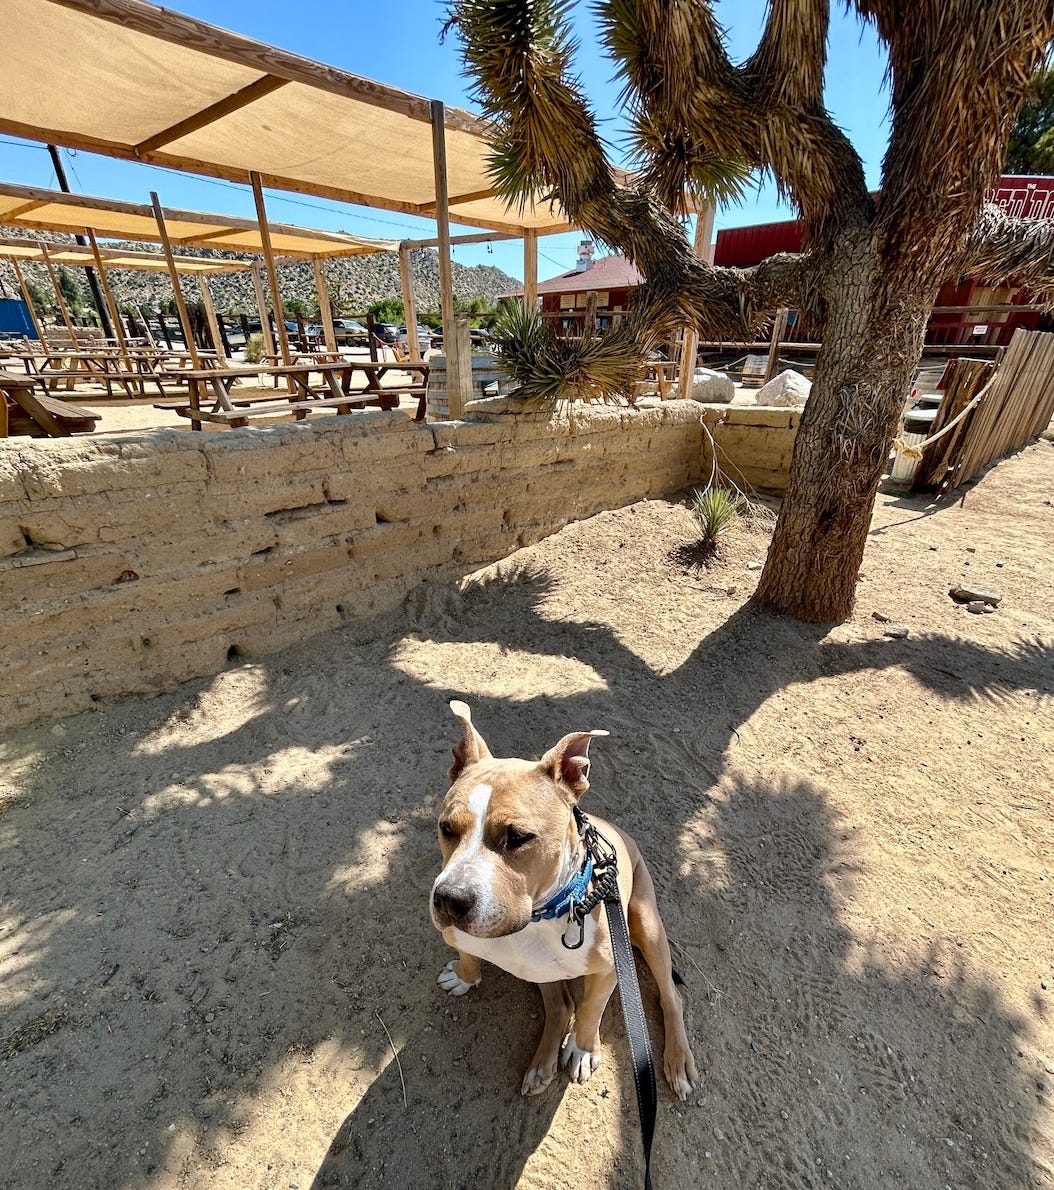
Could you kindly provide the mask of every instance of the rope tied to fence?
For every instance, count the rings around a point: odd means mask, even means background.
[[[898,437],[893,441],[893,448],[898,454],[902,454],[912,459],[921,460],[925,449],[950,431],[973,409],[980,404],[987,395],[995,380],[997,372],[990,379],[969,403],[946,425],[939,431],[926,438],[922,442],[915,444],[907,444],[902,438]]]

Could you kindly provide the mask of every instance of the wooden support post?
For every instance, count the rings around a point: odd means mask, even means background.
[[[189,313],[181,287],[179,278],[163,212],[157,193],[151,192],[151,201],[173,289],[184,337],[185,344],[195,370],[201,369],[201,361],[195,341]]]
[[[42,346],[46,348],[47,344],[43,326],[39,319],[34,307],[25,277],[16,258],[12,257],[10,262],[14,270],[38,338]]]
[[[524,291],[523,300],[525,308],[532,309],[537,305],[538,291],[538,264],[537,231],[527,230],[524,236]]]
[[[441,101],[433,100],[430,104],[435,194],[435,216],[437,227],[444,351],[446,355],[449,408],[449,419],[458,420],[462,416],[464,402],[471,394],[471,387],[466,391],[463,386],[463,371],[458,362],[459,346],[455,332],[455,324],[449,224],[449,197],[445,132],[445,106]]]
[[[327,352],[336,353],[337,346],[332,309],[327,281],[325,276],[324,261],[322,257],[316,255],[312,258],[321,320],[323,328],[326,348]]]
[[[94,230],[90,228],[85,228],[96,263],[96,268],[101,286],[104,299],[115,334],[117,345],[123,353],[127,354],[128,346],[123,327],[120,312],[113,296],[106,270],[104,266]]]
[[[158,316],[159,324],[169,352],[174,350],[170,331],[169,330],[166,317],[159,303]]]
[[[596,332],[598,295],[597,290],[589,290],[586,295],[586,301],[583,333],[586,340],[593,338]]]
[[[421,355],[417,331],[418,321],[414,283],[409,254],[411,250],[401,245],[399,252],[401,284],[404,308],[404,318],[407,329],[408,350],[411,362],[421,362]]]
[[[52,263],[45,243],[39,241],[39,246],[57,298],[62,316],[71,338],[72,346],[75,350],[79,348],[79,340],[62,292],[53,263]]]
[[[454,332],[452,337],[457,345],[455,362],[458,372],[456,383],[458,388],[465,395],[465,400],[471,400],[475,394],[473,385],[472,360],[469,320],[468,314],[460,313],[454,315]],[[450,363],[448,354],[448,387],[454,389],[450,382]],[[457,417],[460,417],[463,411],[463,404],[459,409]],[[444,344],[449,340],[445,336]]]
[[[206,274],[200,273],[198,277],[200,292],[211,339],[213,347],[223,367],[229,366],[229,361],[226,356],[210,286]]]
[[[152,350],[157,350],[157,344],[150,326],[149,316],[149,312],[141,303],[135,306],[143,320],[143,325],[146,339],[149,346]]]
[[[259,173],[251,170],[250,177],[256,208],[262,247],[275,310],[275,317],[282,361],[286,364],[291,363],[290,347],[285,327],[284,311],[279,289],[276,267],[261,182]]]
[[[251,274],[261,322],[261,332],[263,335],[267,355],[275,355],[275,343],[271,328],[269,314],[264,290],[260,264],[257,260],[251,266]]]
[[[766,383],[774,377],[778,366],[779,348],[788,324],[789,311],[788,307],[781,307],[778,311],[773,327],[769,348],[765,374],[763,383]]]
[[[693,376],[698,358],[699,336],[696,327],[686,327],[683,332],[677,393],[677,398],[686,399],[691,395]],[[712,253],[711,245],[715,216],[715,208],[711,206],[698,213],[693,242],[693,253],[699,259],[711,261]]]

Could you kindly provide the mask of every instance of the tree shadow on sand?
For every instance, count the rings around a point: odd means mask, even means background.
[[[539,1029],[536,991],[491,970],[480,995],[453,1002],[436,995],[433,978],[448,952],[426,917],[426,895],[438,864],[434,824],[453,729],[440,691],[407,673],[387,647],[342,634],[242,670],[260,685],[240,723],[221,734],[208,728],[208,684],[107,711],[113,753],[103,771],[84,761],[96,727],[91,714],[67,722],[61,742],[49,741],[1,823],[0,896],[12,927],[0,937],[0,990],[8,1007],[0,1045],[0,1160],[12,1185],[136,1185],[200,1172],[202,1156],[232,1185],[231,1146],[256,1126],[260,1106],[279,1084],[310,1087],[313,1071],[354,1069],[364,1090],[319,1169],[296,1167],[299,1184],[440,1187],[513,1186],[564,1101],[604,1111],[598,1083],[519,1103],[518,1086]],[[963,698],[1050,687],[1050,648],[1035,644],[1003,656],[964,641],[824,643],[822,633],[744,607],[705,639],[673,674],[657,675],[605,625],[553,622],[541,614],[550,579],[529,577],[413,599],[387,639],[415,630],[436,640],[492,642],[542,655],[581,658],[606,680],[606,688],[521,700],[472,696],[474,712],[497,755],[537,753],[567,731],[633,715],[637,738],[605,741],[589,806],[631,830],[649,859],[690,992],[693,1042],[706,1078],[701,1104],[683,1112],[663,1093],[656,1169],[667,1186],[1030,1186],[1035,1097],[1015,1060],[1022,1030],[992,987],[943,958],[939,985],[928,967],[895,971],[860,950],[838,917],[853,858],[819,791],[808,785],[720,784],[721,757],[754,710],[788,683],[899,666],[942,694]],[[640,1157],[616,1006],[606,1018],[622,1093],[612,1186],[636,1183]],[[167,777],[150,788],[139,760],[143,750],[162,748]],[[597,1163],[572,1145],[563,1164],[577,1185]],[[652,742],[661,742],[667,770],[657,774]],[[335,682],[356,691],[332,708]],[[247,1169],[240,1183],[267,1182],[266,1172]],[[403,1086],[381,1020],[401,1055]],[[659,1019],[649,980],[650,1018]]]

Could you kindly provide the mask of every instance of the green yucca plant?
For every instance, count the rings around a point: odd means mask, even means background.
[[[608,401],[626,398],[638,373],[642,358],[640,339],[624,322],[601,336],[563,338],[555,334],[537,310],[516,302],[508,305],[491,331],[492,340],[506,370],[520,385],[516,392],[517,397],[555,403],[563,401],[599,399]]]
[[[704,550],[711,553],[716,549],[719,536],[737,516],[741,508],[742,498],[738,492],[711,485],[704,489],[693,493],[690,508],[701,530]]]

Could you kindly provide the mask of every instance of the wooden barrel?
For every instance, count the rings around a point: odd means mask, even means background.
[[[485,396],[493,396],[510,391],[512,382],[504,371],[499,358],[489,354],[474,354],[472,360],[472,393],[470,399],[478,399]],[[426,403],[426,417],[431,420],[445,420],[449,418],[449,406],[447,360],[446,354],[433,352],[429,357],[429,373]]]

